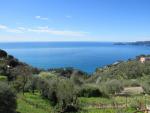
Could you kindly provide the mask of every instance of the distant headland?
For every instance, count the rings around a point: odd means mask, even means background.
[[[115,45],[131,45],[144,46],[150,46],[150,41],[138,41],[134,42],[117,42],[113,44]]]

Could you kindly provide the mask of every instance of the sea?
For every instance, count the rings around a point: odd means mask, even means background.
[[[0,43],[0,49],[2,49],[6,51],[21,61],[38,68],[46,69],[67,67],[71,67],[84,71],[88,73],[92,73],[94,72],[96,68],[101,67],[112,64],[118,61],[125,61],[129,59],[133,59],[137,56],[143,54],[150,54],[150,47],[146,46],[126,45],[116,45],[115,46],[113,42],[16,42],[10,43]]]

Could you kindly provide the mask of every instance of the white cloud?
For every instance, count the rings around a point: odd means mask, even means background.
[[[0,24],[0,29],[7,29],[7,26]]]
[[[18,33],[22,33],[24,31],[23,28],[20,27],[16,28],[11,28],[5,25],[0,24],[0,30],[7,31],[5,32]]]
[[[72,16],[68,15],[67,14],[66,18],[72,18]]]
[[[34,28],[29,28],[28,31],[31,32],[42,33],[46,33],[56,35],[70,36],[83,36],[87,34],[87,32],[74,31],[66,30],[60,30],[50,29],[50,28],[46,26],[47,27],[39,27],[32,29]]]
[[[43,20],[48,20],[48,18],[47,17],[35,16],[36,19]]]
[[[6,32],[15,33],[29,33],[27,32],[36,33],[41,33],[45,34],[43,33],[48,34],[54,35],[69,36],[84,36],[88,33],[86,32],[77,31],[67,30],[63,30],[55,29],[51,29],[47,26],[36,27],[34,28],[29,28],[21,27],[11,28],[7,26],[1,25],[0,23],[0,30],[2,30]]]

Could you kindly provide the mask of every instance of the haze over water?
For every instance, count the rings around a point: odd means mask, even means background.
[[[90,73],[94,72],[97,67],[101,67],[106,65],[111,64],[119,60],[127,60],[131,58],[135,58],[137,55],[144,54],[150,54],[150,47],[142,46],[121,45],[114,45],[113,43],[99,42],[39,42],[36,42],[32,43],[0,43],[0,48],[5,50],[10,54],[17,58],[21,61],[25,62],[35,67],[47,69],[50,68],[69,67],[73,67],[87,72]]]

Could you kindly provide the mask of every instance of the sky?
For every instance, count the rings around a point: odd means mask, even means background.
[[[100,41],[105,42],[103,41],[120,42],[141,41],[145,41],[150,40],[150,0],[0,0],[0,42],[21,42],[40,41],[38,42],[45,41],[96,41],[96,42]]]

